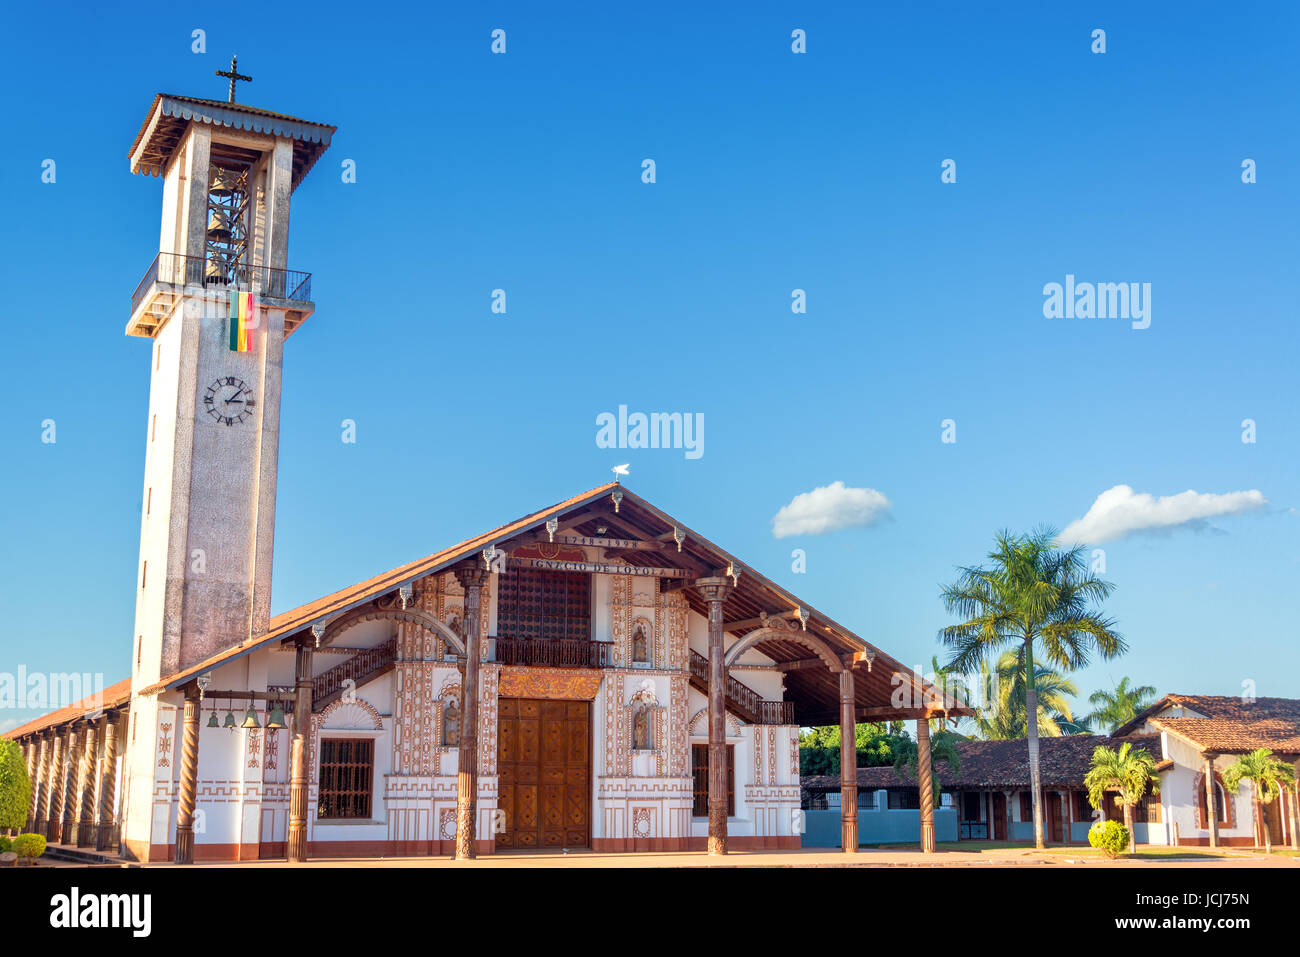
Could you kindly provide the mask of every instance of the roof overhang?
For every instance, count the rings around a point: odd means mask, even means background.
[[[292,188],[296,188],[330,143],[336,127],[239,104],[159,93],[156,97],[129,152],[132,173],[162,176],[190,124],[196,123],[267,136],[288,138],[293,141]]]
[[[688,573],[665,588],[681,588],[690,609],[707,617],[707,603],[691,584],[694,579],[732,574],[734,586],[725,604],[729,634],[740,637],[763,627],[763,616],[798,617],[799,631],[814,635],[819,646],[830,651],[837,670],[813,652],[800,634],[771,630],[754,646],[785,674],[786,698],[795,702],[795,721],[801,725],[836,724],[840,719],[839,670],[849,670],[854,676],[855,720],[881,722],[939,717],[954,718],[973,714],[972,710],[837,622],[747,566],[727,552],[619,484],[608,484],[329,596],[273,619],[268,633],[167,677],[139,693],[154,694],[177,689],[205,672],[275,643],[296,639],[350,611],[427,576],[444,572],[467,559],[479,559],[485,550],[548,540],[545,524],[554,518],[562,529],[584,537],[595,536],[602,525],[611,538],[663,543],[659,550],[608,549],[627,565],[672,567]]]

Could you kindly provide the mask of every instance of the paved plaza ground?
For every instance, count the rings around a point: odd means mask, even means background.
[[[1139,846],[1137,857],[1109,860],[1089,847],[1051,847],[1040,852],[1024,845],[993,845],[972,850],[969,844],[941,844],[935,854],[925,855],[914,846],[862,847],[856,855],[846,855],[836,849],[818,848],[778,851],[739,851],[713,858],[703,852],[674,852],[652,853],[533,852],[483,855],[473,861],[459,862],[448,857],[324,858],[293,866],[282,860],[198,863],[190,866],[204,868],[366,867],[421,868],[522,868],[761,867],[765,868],[896,867],[1119,867],[1130,868],[1157,867],[1300,867],[1300,852],[1278,848],[1271,856],[1244,847],[1212,851],[1207,848]],[[45,857],[42,866],[79,866]],[[153,869],[177,866],[167,862],[143,865]],[[114,860],[98,866],[123,866]]]

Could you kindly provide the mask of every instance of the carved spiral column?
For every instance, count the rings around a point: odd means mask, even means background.
[[[1289,789],[1290,821],[1290,844],[1293,849],[1300,849],[1300,786],[1293,784]]]
[[[117,741],[118,720],[116,714],[109,714],[104,716],[104,731],[102,753],[103,760],[100,771],[99,808],[98,823],[95,844],[97,850],[103,851],[108,849],[115,821]]]
[[[36,741],[37,756],[33,780],[32,802],[26,831],[37,833],[44,833],[48,802],[48,789],[46,783],[50,757],[49,740],[47,735],[41,734]]]
[[[177,865],[194,863],[194,821],[196,800],[200,704],[198,687],[193,684],[186,686],[182,728],[180,782],[174,861]]]
[[[1218,815],[1214,767],[1214,753],[1205,753],[1204,775],[1206,794],[1207,822],[1209,829],[1209,840],[1211,848],[1217,848],[1219,844]]]
[[[858,804],[856,747],[855,690],[854,674],[846,667],[839,675],[840,689],[841,717],[840,735],[842,847],[844,853],[856,853],[858,849]]]
[[[80,765],[80,757],[83,740],[82,730],[74,723],[68,728],[65,752],[61,824],[57,843],[76,844],[76,825],[79,808],[79,794],[77,788]]]
[[[464,620],[466,654],[463,690],[462,723],[458,754],[457,810],[455,858],[459,860],[475,858],[478,770],[479,676],[482,653],[481,620],[482,592],[488,580],[488,569],[477,562],[455,568],[455,573],[464,590]]]
[[[26,831],[30,832],[35,814],[36,802],[36,789],[37,783],[36,778],[39,744],[37,738],[28,738],[23,744],[23,749],[29,781],[29,808],[24,827]]]
[[[921,849],[923,853],[934,853],[936,849],[935,842],[933,781],[929,721],[928,717],[917,718],[917,770],[920,795]]]
[[[59,739],[55,732],[46,732],[43,736],[42,777],[40,801],[37,817],[38,832],[49,839],[52,831],[51,824],[52,816],[57,813],[54,795],[55,789],[52,783],[56,780],[59,757]]]
[[[308,773],[308,754],[313,706],[313,666],[314,640],[302,640],[297,644],[295,663],[295,695],[293,725],[290,755],[290,794],[287,847],[287,859],[291,862],[302,862],[308,859],[307,836],[309,784]]]
[[[708,783],[708,854],[723,855],[728,854],[728,805],[727,796],[728,774],[725,732],[725,691],[726,673],[724,655],[724,602],[733,589],[732,581],[724,577],[709,577],[695,580],[695,588],[708,604],[708,649],[709,679],[708,696],[709,760]]]
[[[87,721],[85,726],[81,765],[79,777],[79,816],[76,840],[77,847],[89,846],[94,843],[95,811],[95,789],[96,777],[95,772],[98,744],[97,725]]]

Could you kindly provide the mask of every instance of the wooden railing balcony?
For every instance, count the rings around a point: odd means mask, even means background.
[[[345,681],[354,681],[353,687],[357,687],[393,666],[396,653],[396,638],[391,638],[384,643],[373,648],[363,650],[313,678],[312,698],[313,710],[318,711],[338,698],[345,689]]]
[[[608,642],[572,639],[539,639],[499,637],[489,638],[489,660],[506,665],[557,667],[607,668],[614,665],[613,642]]]
[[[725,692],[726,706],[752,724],[773,725],[791,725],[795,724],[793,702],[765,700],[755,691],[733,677],[727,674]],[[706,657],[692,650],[690,654],[691,683],[707,694],[709,683],[709,663]]]

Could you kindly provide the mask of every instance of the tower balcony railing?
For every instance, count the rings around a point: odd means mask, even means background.
[[[311,302],[311,273],[265,266],[237,264],[231,266],[208,258],[171,253],[158,253],[132,296],[132,316],[161,287],[172,289],[172,303],[188,288],[216,289],[233,287],[251,292],[258,296],[290,301]]]

